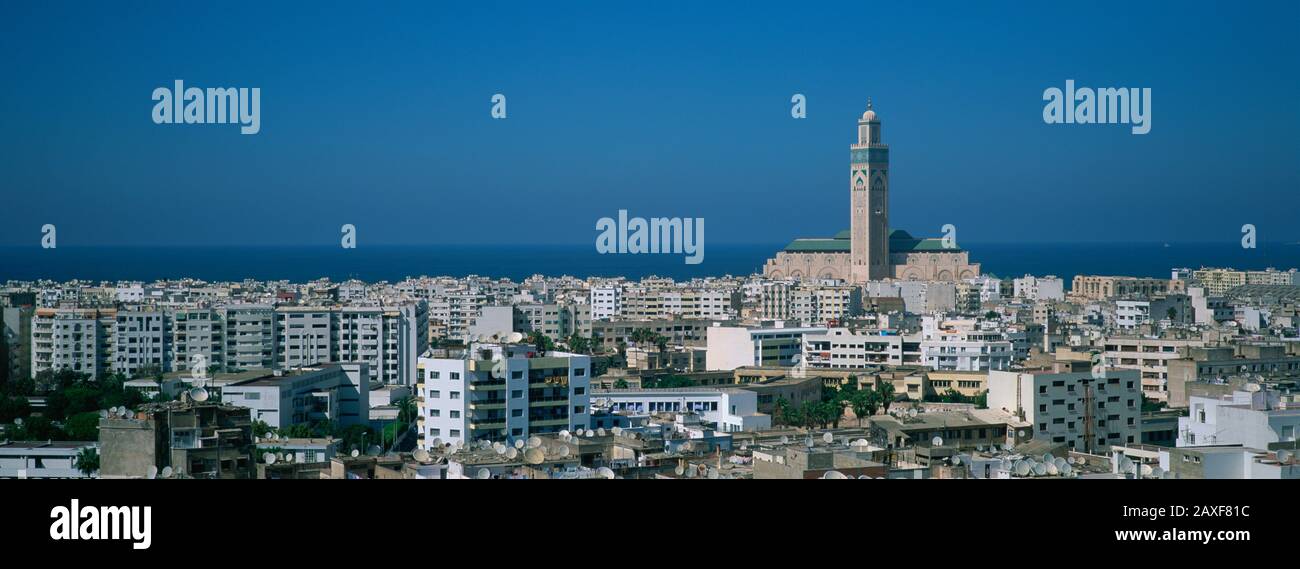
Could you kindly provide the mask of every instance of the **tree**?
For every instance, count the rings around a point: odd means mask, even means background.
[[[1178,312],[1176,308],[1171,306],[1167,311],[1167,316],[1170,321],[1176,320]]]
[[[985,314],[985,318],[989,320],[994,320],[998,319],[998,313],[995,311],[990,310]]]
[[[98,412],[94,411],[89,411],[76,414],[68,418],[64,425],[64,430],[68,439],[75,441],[91,441],[98,440],[98,433],[100,417]]]
[[[573,333],[565,340],[571,352],[582,354],[590,354],[592,351],[592,340],[589,338],[585,338],[577,333]]]
[[[254,420],[252,424],[252,430],[254,437],[261,438],[266,438],[271,433],[272,429],[266,422],[259,419],[260,420]]]
[[[851,395],[850,404],[861,427],[863,419],[874,415],[879,407],[879,393],[873,390],[858,390]]]
[[[527,342],[537,347],[538,351],[543,353],[551,351],[554,349],[554,343],[548,336],[538,331],[533,331],[528,334]]]
[[[788,420],[788,416],[790,412],[790,402],[783,397],[779,397],[774,406],[775,415],[774,419],[780,424],[789,424]]]
[[[883,411],[887,413],[894,399],[895,390],[892,381],[886,380],[878,382],[876,388],[879,394],[880,402]]]
[[[100,470],[100,457],[96,449],[92,447],[87,447],[80,450],[76,456],[75,463],[75,468],[85,476],[91,476]]]
[[[615,380],[613,386],[616,389],[625,389],[629,388],[629,384],[626,379],[620,378]]]

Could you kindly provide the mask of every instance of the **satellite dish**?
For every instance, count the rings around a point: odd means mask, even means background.
[[[1042,460],[1045,463],[1050,462],[1054,462],[1054,456],[1049,453],[1044,453]]]
[[[602,437],[606,435],[606,430],[602,427],[601,427],[597,429],[597,436],[602,436]]]
[[[507,451],[508,447],[505,444],[498,442],[493,443],[493,448],[497,455],[504,455]]]
[[[596,471],[596,476],[600,478],[607,479],[615,479],[615,474],[610,468],[601,466]]]
[[[1004,443],[1002,447],[1005,452],[1011,452],[1014,448],[1012,444],[1009,442],[1008,443]]]
[[[918,413],[916,409],[912,408],[913,409],[909,409],[908,414],[910,417],[915,418],[916,417]]]
[[[822,438],[824,442],[828,444],[832,443],[834,439],[832,434],[829,432],[825,432],[827,433],[824,433]]]
[[[146,475],[146,479],[154,479],[157,477],[159,469],[155,465],[151,465],[147,468]]]
[[[572,434],[566,429],[562,430],[558,433],[561,438],[567,439]]]
[[[509,336],[509,343],[518,343],[524,339],[524,334],[517,332],[512,332]]]
[[[161,478],[171,478],[174,472],[172,466],[165,466],[161,472]]]
[[[1150,469],[1150,476],[1154,478],[1159,479],[1164,478],[1166,472],[1162,468],[1158,467],[1154,467]]]
[[[207,401],[210,395],[206,389],[202,387],[195,387],[190,389],[188,393],[190,398],[194,401],[199,403]]]
[[[718,479],[721,473],[715,468],[710,467],[707,472],[707,479]]]
[[[942,437],[936,436],[931,439],[932,446],[936,447],[940,447],[943,445],[943,441]]]
[[[432,444],[435,447],[441,447],[443,443],[441,439],[440,438],[437,438],[433,439]]]
[[[1067,464],[1068,464],[1072,465],[1076,463],[1076,458],[1072,456],[1068,456],[1066,460],[1067,460]]]
[[[109,412],[106,410],[101,410],[99,413],[101,418],[106,418],[109,416]]]
[[[1027,462],[1019,461],[1014,466],[1016,474],[1020,476],[1025,476],[1029,474],[1030,470],[1030,466]]]
[[[982,452],[985,450],[985,449],[984,445],[977,445],[977,451]]]
[[[354,458],[358,457],[360,454],[359,450],[354,448],[350,453],[350,456]]]
[[[1047,469],[1046,465],[1040,464],[1036,464],[1033,468],[1034,476],[1043,476],[1047,474]]]
[[[1047,463],[1044,465],[1044,469],[1047,475],[1051,475],[1055,476],[1059,473],[1059,469],[1055,463]]]
[[[505,454],[505,457],[510,460],[515,459],[519,454],[517,449],[513,447],[507,447]]]
[[[806,436],[805,443],[806,447],[810,448],[814,448],[815,446],[815,442],[812,436],[810,434],[807,438]]]
[[[584,429],[580,428],[578,428],[574,431],[573,435],[581,437],[583,435]]]
[[[848,479],[848,477],[842,473],[838,471],[831,470],[823,474],[822,479]]]
[[[542,445],[542,441],[539,437],[535,436],[530,436],[527,440],[527,446],[530,448],[537,448]]]
[[[522,439],[516,439],[513,444],[514,448],[517,449],[523,449],[525,445],[525,441]]]
[[[1276,452],[1276,456],[1278,461],[1282,463],[1289,463],[1293,455],[1292,451],[1287,449],[1281,449]]]
[[[785,445],[789,443],[789,437],[785,435],[782,435],[780,441],[782,445]]]
[[[430,461],[430,455],[426,449],[421,448],[416,450],[413,454],[413,458],[419,462],[426,463]]]
[[[285,458],[286,462],[289,463],[293,463],[296,461],[296,457],[294,453],[286,453]]]
[[[683,466],[679,464],[674,470],[674,471],[677,476],[681,476],[684,474],[685,470]]]
[[[953,466],[960,466],[962,462],[962,460],[960,456],[955,455],[951,457],[951,462]]]
[[[525,451],[525,462],[535,465],[540,464],[546,460],[544,454],[540,449],[532,448]]]
[[[570,450],[568,446],[561,446],[558,451],[558,455],[562,458],[568,457],[570,454]]]
[[[480,468],[477,472],[475,478],[480,480],[484,479],[488,479],[491,477],[491,473],[489,469],[485,468]]]
[[[367,448],[366,454],[369,456],[377,456],[382,453],[382,448],[377,445],[372,445]]]
[[[616,436],[621,436],[623,431],[622,427],[616,426],[611,429],[612,433]]]

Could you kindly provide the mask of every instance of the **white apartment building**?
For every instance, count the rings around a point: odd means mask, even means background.
[[[1200,347],[1204,345],[1204,341],[1196,340],[1162,339],[1137,336],[1113,336],[1105,338],[1101,341],[1106,369],[1134,370],[1140,373],[1143,394],[1149,398],[1166,402],[1168,398],[1168,366],[1170,361],[1185,356],[1188,347]]]
[[[872,333],[855,333],[843,328],[833,328],[822,334],[807,334],[803,336],[802,351],[802,361],[806,367],[817,369],[852,369],[882,365],[921,364],[922,354],[919,336],[905,336],[894,334]]]
[[[172,334],[170,318],[161,310],[148,310],[128,311],[124,310],[117,312],[114,324],[113,341],[112,371],[123,375],[128,378],[134,377],[144,368],[151,367],[160,373],[170,371],[173,355],[171,345]]]
[[[389,384],[412,385],[415,381],[414,358],[428,346],[428,327],[426,306],[422,301],[388,306],[341,306],[337,307],[285,306],[276,309],[276,362],[285,369],[325,362],[367,362],[371,380]]]
[[[1151,321],[1151,303],[1147,301],[1127,300],[1116,300],[1115,327],[1121,331],[1132,332]]]
[[[242,380],[222,387],[222,398],[224,403],[250,408],[251,419],[263,421],[273,428],[281,428],[296,424],[332,421],[344,426],[369,423],[369,375],[366,362],[314,366],[285,371],[279,370],[267,371],[264,376]]]
[[[590,290],[590,296],[591,316],[593,320],[609,320],[619,316],[622,312],[623,297],[621,287],[616,285],[606,285],[602,286],[593,286]]]
[[[922,364],[939,371],[984,371],[1009,369],[1015,353],[1012,343],[1000,332],[979,329],[976,320],[943,320],[934,316],[923,317],[920,347]]]
[[[521,344],[473,343],[460,358],[433,358],[426,355],[418,358],[417,402],[420,414],[417,424],[422,448],[432,449],[437,441],[443,444],[484,440],[507,442],[539,434],[586,428],[590,420],[590,389],[591,357],[563,352],[535,353],[535,346]]]
[[[1094,453],[1106,452],[1113,446],[1131,445],[1140,442],[1141,399],[1138,372],[1126,370],[1107,370],[1103,378],[1094,378],[1090,372],[1068,373],[990,371],[988,379],[988,407],[1021,417],[1032,426],[1032,438],[1065,444],[1072,450]]]
[[[1025,275],[1024,277],[1013,279],[1014,293],[1015,298],[1023,299],[1028,301],[1053,300],[1059,301],[1064,299],[1064,285],[1063,280],[1053,275],[1039,278],[1031,275]]]
[[[790,327],[756,328],[725,326],[710,326],[706,332],[706,366],[708,370],[730,370],[745,366],[791,366],[803,350],[803,337],[807,334],[824,334],[829,330],[821,327]]]
[[[757,411],[757,392],[741,389],[700,387],[673,389],[619,389],[598,391],[594,396],[601,406],[616,412],[626,412],[638,414],[671,413],[693,413],[699,415],[703,422],[715,424],[718,431],[735,432],[763,430],[771,428],[771,416]]]
[[[1268,449],[1272,443],[1294,443],[1300,433],[1300,405],[1282,402],[1277,391],[1261,390],[1256,386],[1250,386],[1255,391],[1236,391],[1221,398],[1195,396],[1189,397],[1189,416],[1179,418],[1176,447],[1185,447],[1220,445],[1241,445],[1249,448]]]
[[[113,335],[116,329],[116,310],[74,309],[59,309],[41,308],[36,310],[32,318],[31,331],[31,374],[34,379],[41,371],[66,369],[89,375],[90,380],[97,381],[112,371],[114,362],[112,357]]]

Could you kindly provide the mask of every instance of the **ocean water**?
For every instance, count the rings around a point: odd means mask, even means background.
[[[62,247],[47,250],[36,247],[0,247],[0,281],[41,279],[107,281],[192,277],[212,281],[285,279],[299,282],[325,277],[338,281],[350,278],[394,282],[409,276],[432,275],[462,276],[471,274],[520,280],[534,274],[586,276],[625,276],[633,279],[653,275],[684,279],[701,276],[742,275],[757,272],[781,244],[721,245],[707,245],[703,264],[687,265],[679,254],[601,255],[590,245],[545,245],[519,246],[491,245],[363,246],[349,250],[338,247],[291,246],[277,247]],[[981,263],[983,272],[1005,277],[1053,274],[1069,281],[1075,274],[1093,274],[1168,277],[1171,268],[1211,266],[1250,269],[1300,267],[1300,243],[1260,243],[1257,249],[1243,249],[1235,243],[964,243],[973,261]]]

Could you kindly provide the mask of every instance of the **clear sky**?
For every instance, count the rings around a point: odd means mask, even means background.
[[[1300,2],[1101,2],[1097,3],[875,2],[531,2],[527,3],[47,2],[0,2],[0,245],[38,245],[42,223],[57,224],[60,245],[125,244],[277,245],[338,243],[340,224],[355,223],[361,243],[590,243],[597,219],[627,208],[631,215],[705,217],[708,243],[781,243],[797,236],[825,236],[848,227],[848,148],[867,98],[872,97],[891,151],[891,222],[916,234],[936,235],[951,222],[963,242],[1060,241],[1234,241],[1244,223],[1256,224],[1261,241],[1300,241],[1300,38]],[[178,79],[190,86],[262,88],[261,133],[242,136],[235,126],[153,124],[151,92]],[[1068,79],[1089,87],[1151,87],[1152,131],[1140,136],[1119,125],[1049,125],[1042,122],[1043,91]],[[491,119],[491,96],[506,94],[508,119]],[[790,118],[792,94],[807,96],[807,119]]]

